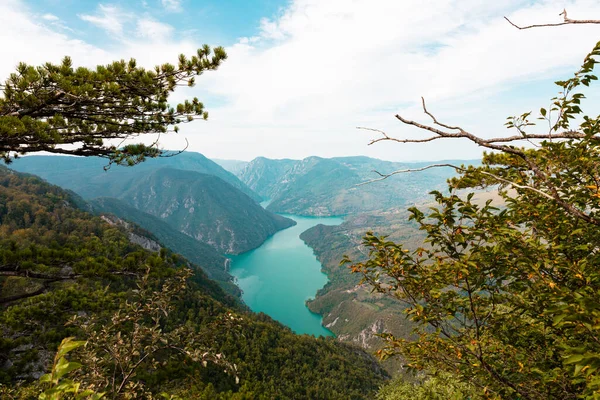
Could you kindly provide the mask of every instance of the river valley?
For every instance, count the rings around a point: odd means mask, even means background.
[[[298,237],[301,233],[318,224],[331,225],[340,225],[344,218],[336,217],[328,217],[324,218],[283,215],[296,221],[297,225],[278,232],[267,240],[258,248],[237,256],[233,256],[230,273],[236,277],[238,285],[243,291],[243,300],[254,312],[263,312],[289,327],[298,334],[310,334],[316,336],[334,336],[331,332],[321,325],[322,317],[310,311],[305,304],[306,300],[314,297],[317,291],[327,283],[327,276],[320,271],[322,267],[311,249]]]

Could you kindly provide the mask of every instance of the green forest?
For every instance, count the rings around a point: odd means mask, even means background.
[[[162,392],[185,398],[264,398],[285,397],[364,398],[375,390],[387,375],[368,354],[359,349],[328,339],[298,336],[266,316],[250,313],[232,297],[226,294],[195,265],[166,249],[153,253],[129,242],[126,231],[80,209],[83,201],[74,195],[33,176],[15,173],[2,166],[0,184],[2,202],[1,221],[2,304],[4,308],[0,317],[3,334],[1,345],[2,363],[11,365],[0,374],[3,398],[29,398],[44,389],[45,383],[29,382],[42,372],[64,338],[73,337],[88,343],[69,354],[70,359],[82,362],[83,366],[71,374],[73,380],[88,390],[122,398],[159,396]]]

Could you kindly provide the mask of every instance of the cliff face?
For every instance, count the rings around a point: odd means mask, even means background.
[[[122,226],[128,231],[127,234],[130,241],[131,242],[140,246],[145,249],[153,252],[157,252],[161,250],[162,246],[155,240],[148,235],[144,235],[137,232],[131,231],[131,224],[126,221],[119,218],[115,216],[109,215],[102,215],[100,218],[111,225]]]
[[[219,253],[212,247],[182,233],[160,218],[141,211],[121,200],[112,198],[97,198],[89,202],[92,211],[97,214],[102,214],[104,218],[111,219],[117,218],[127,224],[125,220],[133,222],[149,232],[167,247],[182,255],[195,264],[200,265],[211,278],[219,282],[232,282],[232,277],[226,272],[228,259]]]

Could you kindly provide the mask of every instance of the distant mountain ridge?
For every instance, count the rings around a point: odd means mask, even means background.
[[[228,171],[237,176],[237,174],[241,172],[246,166],[250,162],[246,161],[236,160],[216,159],[212,158],[211,160],[219,165],[224,169]]]
[[[446,180],[456,174],[452,168],[437,168],[423,171],[418,174],[399,174],[382,181],[364,185],[358,185],[380,176],[373,172],[388,173],[401,169],[419,168],[430,164],[425,162],[415,163],[404,163],[385,161],[363,156],[327,158],[313,156],[300,160],[275,160],[259,157],[250,162],[238,175],[247,186],[261,196],[272,200],[266,209],[274,212],[313,216],[345,215],[407,206],[424,199],[431,190],[446,188]],[[473,163],[468,161],[458,161],[458,163]]]
[[[270,199],[276,198],[287,182],[283,181],[283,177],[299,162],[297,160],[285,159],[270,159],[263,157],[257,157],[249,163],[238,173],[238,177],[250,188],[261,196]]]
[[[134,167],[125,167],[113,165],[106,172],[104,168],[109,162],[103,158],[93,157],[39,156],[30,156],[20,158],[11,163],[10,168],[21,172],[33,173],[57,185],[74,191],[87,200],[98,197],[117,197],[141,177],[154,170],[166,167],[197,172],[216,176],[244,193],[257,202],[262,201],[261,197],[251,190],[237,177],[200,153],[185,152],[174,156],[147,160]]]

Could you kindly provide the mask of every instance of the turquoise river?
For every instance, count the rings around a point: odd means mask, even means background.
[[[233,256],[230,271],[243,291],[243,300],[254,312],[263,312],[289,327],[296,333],[318,336],[332,336],[332,333],[321,325],[322,317],[311,312],[305,305],[306,300],[314,297],[317,291],[327,283],[327,276],[320,271],[322,267],[311,249],[298,237],[301,233],[318,224],[331,225],[338,225],[344,222],[342,218],[334,217],[320,218],[283,215],[296,221],[297,225],[278,232],[267,240],[258,248],[237,256]]]

